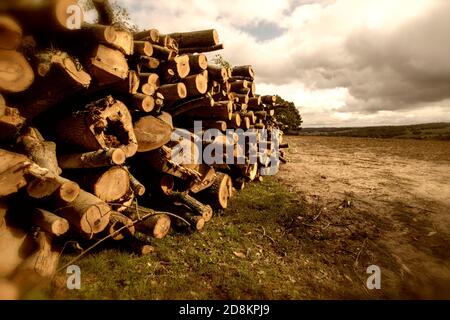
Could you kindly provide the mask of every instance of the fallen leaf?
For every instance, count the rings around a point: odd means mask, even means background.
[[[233,254],[238,257],[244,259],[246,258],[246,255],[244,253],[236,251],[234,251]]]

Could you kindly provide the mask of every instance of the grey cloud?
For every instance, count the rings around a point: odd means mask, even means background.
[[[401,110],[421,107],[425,104],[444,100],[450,97],[450,43],[449,39],[450,23],[448,16],[450,9],[450,2],[442,1],[434,8],[398,27],[392,32],[361,29],[350,34],[340,46],[319,46],[306,55],[300,46],[284,65],[278,64],[262,68],[258,74],[266,83],[281,84],[299,80],[312,89],[322,89],[340,87],[347,87],[352,98],[340,111],[347,112],[374,113],[383,110]]]

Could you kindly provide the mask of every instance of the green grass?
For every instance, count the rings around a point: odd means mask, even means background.
[[[273,178],[269,178],[262,183],[254,183],[232,198],[230,208],[219,213],[208,223],[203,231],[189,235],[173,233],[161,240],[154,240],[155,253],[141,257],[119,248],[108,246],[88,255],[75,263],[81,267],[82,286],[81,290],[69,290],[65,288],[66,274],[60,273],[48,297],[58,299],[274,299],[292,299],[305,297],[309,293],[304,290],[303,285],[307,285],[308,279],[302,266],[305,262],[302,255],[300,239],[284,232],[286,223],[305,213],[304,208],[299,201]],[[66,263],[74,256],[67,255],[62,258],[61,266]]]

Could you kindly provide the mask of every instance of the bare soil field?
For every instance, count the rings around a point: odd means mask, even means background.
[[[290,137],[285,138],[290,143],[289,156],[290,162],[282,168],[276,179],[295,193],[301,203],[306,203],[307,214],[300,215],[288,232],[303,240],[302,252],[310,250],[321,263],[311,267],[311,277],[316,279],[315,287],[330,290],[324,297],[333,298],[450,298],[450,142],[339,137]],[[366,287],[366,268],[373,264],[381,268],[381,289],[369,291]]]

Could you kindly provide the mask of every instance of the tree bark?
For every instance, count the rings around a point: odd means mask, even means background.
[[[131,95],[129,107],[133,107],[140,111],[148,113],[152,111],[153,110],[155,106],[155,102],[153,97],[149,95],[139,93],[132,96]]]
[[[175,57],[177,53],[175,51],[159,45],[153,44],[152,46],[153,52],[152,56],[160,60],[166,61],[173,60]]]
[[[119,241],[131,236],[134,236],[135,232],[135,228],[133,222],[133,220],[126,216],[118,212],[111,211],[110,221],[108,228],[108,232],[113,240]],[[127,227],[119,231],[118,230],[126,226]]]
[[[246,80],[236,80],[238,81],[231,82],[231,91],[236,92],[237,92],[242,89],[248,89],[249,87],[249,82]]]
[[[140,65],[152,70],[158,68],[160,64],[160,60],[153,57],[141,56],[140,59]]]
[[[114,13],[113,9],[109,0],[92,0],[99,17],[99,22],[100,24],[109,25],[113,24],[114,20]]]
[[[222,44],[218,44],[218,45],[207,47],[200,47],[184,48],[180,48],[178,51],[179,54],[196,53],[209,52],[216,51],[224,49],[224,45]]]
[[[20,115],[19,110],[15,108],[5,107],[4,110],[4,114],[0,116],[0,141],[14,140],[17,135],[25,123],[25,118]]]
[[[58,166],[58,162],[56,156],[56,145],[54,142],[46,141],[44,139],[40,133],[36,128],[29,127],[18,139],[18,143],[26,155],[33,161],[40,166],[47,169],[55,175],[60,175],[62,171]]]
[[[104,230],[108,224],[111,211],[110,207],[104,202],[92,194],[85,191],[81,190],[77,198],[72,202],[70,206],[63,206],[56,209],[55,213],[67,219],[72,226],[82,235],[90,239],[96,234]]]
[[[140,182],[129,172],[128,171],[130,180],[130,186],[134,193],[139,196],[143,196],[145,194],[146,190],[145,186]]]
[[[137,40],[148,41],[152,43],[152,44],[156,44],[158,42],[159,38],[159,31],[156,29],[150,29],[144,31],[138,32],[134,34],[134,39]]]
[[[150,42],[146,41],[136,41],[135,39],[134,44],[134,53],[139,55],[140,56],[146,56],[150,57],[152,56],[154,52],[154,48]]]
[[[202,72],[202,71],[207,69],[208,65],[207,57],[203,54],[189,54],[189,64],[191,73],[197,73]]]
[[[136,137],[133,128],[131,116],[127,108],[122,102],[114,100],[110,95],[108,97],[94,102],[86,106],[83,110],[75,112],[68,116],[62,118],[55,126],[55,137],[60,141],[68,144],[80,146],[86,150],[95,151],[99,149],[115,148],[119,148],[123,150],[128,158],[132,156],[136,153],[138,147]]]
[[[204,191],[205,198],[210,204],[214,208],[226,209],[228,205],[228,200],[231,195],[232,185],[232,181],[229,175],[222,173],[217,173],[215,180],[211,187]]]
[[[125,162],[126,158],[125,152],[121,149],[112,148],[108,149],[103,149],[96,151],[81,153],[68,154],[58,155],[58,163],[62,169],[94,168],[105,167],[116,165],[121,165]]]
[[[156,214],[146,218],[146,219],[136,223],[135,228],[136,230],[145,234],[153,237],[157,239],[161,239],[165,237],[169,233],[170,229],[171,222],[169,216],[165,214]],[[132,219],[137,219],[137,213],[135,208],[130,208],[126,211]],[[144,215],[145,213],[141,214]]]
[[[0,149],[0,181],[3,181],[0,185],[0,197],[6,196],[16,192],[27,184],[27,181],[25,177],[27,170],[31,163],[31,162],[26,156],[19,154]]]
[[[219,44],[218,32],[214,29],[208,29],[210,30],[205,30],[189,32],[177,33],[172,33],[168,35],[177,41],[179,49],[180,48],[206,47],[215,46]]]
[[[165,100],[173,101],[185,98],[187,95],[187,91],[186,87],[184,83],[178,82],[180,83],[170,84],[166,84],[159,87],[157,92],[162,94],[163,95]]]
[[[91,82],[91,76],[83,70],[77,62],[65,52],[57,51],[44,51],[35,55],[38,60],[38,69],[42,77],[31,86],[29,90],[12,98],[13,102],[18,105],[22,115],[29,120],[31,120],[40,114],[55,106],[59,105],[65,99],[88,88]]]
[[[186,193],[176,192],[171,193],[171,198],[176,201],[180,202],[188,207],[196,214],[202,216],[205,222],[207,222],[211,220],[213,215],[213,211],[210,205],[205,205],[199,201],[192,197]]]
[[[207,90],[208,86],[208,81],[207,76],[205,77],[203,73],[202,73],[194,75],[188,76],[184,79],[183,78],[183,83],[185,84],[187,91],[187,96],[189,97],[201,95],[205,94]]]
[[[172,114],[173,118],[183,114],[184,114],[192,110],[199,108],[210,108],[214,106],[214,100],[209,97],[202,97],[194,100],[187,101],[183,103],[174,105],[166,109]]]
[[[254,77],[254,73],[253,69],[251,65],[245,65],[241,66],[236,66],[232,68],[232,77],[245,77],[253,79]]]
[[[208,72],[208,76],[210,79],[218,81],[219,83],[223,83],[227,81],[228,79],[228,73],[226,68],[219,66],[211,64],[208,64],[207,70]]]
[[[58,216],[53,213],[43,209],[37,208],[33,211],[32,219],[33,223],[41,228],[45,231],[55,236],[60,236],[66,233],[69,229],[69,224],[67,220],[63,218]]]

